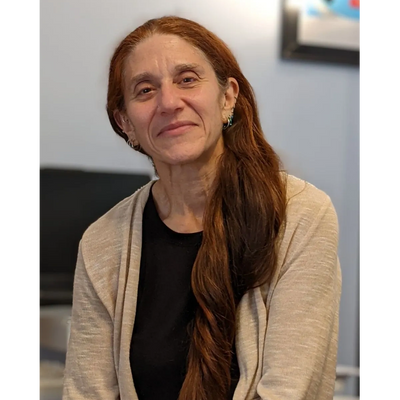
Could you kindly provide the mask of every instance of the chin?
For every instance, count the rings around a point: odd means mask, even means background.
[[[166,164],[173,165],[186,164],[197,161],[202,158],[206,150],[203,145],[198,145],[201,143],[196,144],[192,142],[190,143],[180,143],[170,147],[167,149],[160,150],[159,154],[162,157],[156,157],[161,161]]]
[[[201,158],[201,154],[193,153],[176,153],[174,154],[170,154],[167,156],[162,160],[165,164],[174,165],[189,164],[197,161]]]
[[[212,159],[214,155],[221,152],[221,146],[223,147],[222,143],[219,147],[217,143],[211,145],[204,140],[192,141],[176,143],[168,148],[159,149],[158,156],[153,157],[153,159],[157,159],[164,164],[173,165],[181,165],[193,163],[202,163],[207,164]]]
[[[163,157],[160,161],[171,166],[183,165],[192,164],[206,164],[210,161],[210,157],[208,157],[206,151],[196,151],[193,148],[192,151],[187,151],[185,152],[181,151],[173,152],[175,153],[170,152]]]

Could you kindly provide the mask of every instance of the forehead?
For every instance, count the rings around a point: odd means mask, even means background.
[[[179,64],[200,64],[204,69],[213,71],[212,67],[204,53],[199,49],[180,37],[175,35],[167,35],[155,34],[150,37],[145,39],[138,44],[127,59],[126,67],[131,73],[144,72],[151,70],[170,69]]]

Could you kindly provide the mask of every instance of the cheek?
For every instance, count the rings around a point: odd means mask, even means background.
[[[222,117],[222,113],[220,109],[220,105],[218,99],[217,101],[214,96],[214,98],[209,98],[209,100],[208,101],[204,101],[200,104],[198,106],[199,114],[202,115],[204,121],[208,126],[212,126],[212,127],[220,123],[220,121]]]
[[[148,107],[134,107],[136,108],[130,110],[128,113],[129,118],[135,131],[138,136],[143,136],[144,133],[147,132],[150,121],[150,111],[146,108]]]

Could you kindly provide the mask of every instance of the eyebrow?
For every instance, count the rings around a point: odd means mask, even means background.
[[[175,67],[175,71],[179,73],[187,70],[193,70],[201,72],[204,72],[203,68],[198,64],[192,63],[190,64],[180,64],[176,66]]]
[[[180,73],[184,71],[191,70],[196,71],[200,73],[204,73],[204,69],[198,64],[192,63],[188,64],[182,64],[176,65],[174,69],[176,73]],[[144,72],[136,75],[131,79],[129,87],[132,88],[139,82],[151,80],[155,78],[156,77],[152,74],[148,72]]]
[[[153,75],[149,73],[145,72],[134,76],[131,80],[129,86],[130,88],[134,88],[138,82],[143,81],[151,80],[153,77]]]

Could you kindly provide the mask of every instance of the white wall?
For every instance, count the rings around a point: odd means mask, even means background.
[[[288,171],[309,181],[330,194],[338,213],[340,226],[340,241],[339,252],[343,273],[343,290],[340,319],[339,364],[358,365],[358,355],[359,261],[358,255],[359,195],[359,69],[352,67],[280,60],[279,55],[280,27],[280,0],[204,0],[200,1],[172,0],[166,2],[159,0],[72,0],[65,2],[41,0],[41,166],[76,167],[99,170],[126,171],[153,171],[146,157],[134,153],[112,130],[105,111],[108,65],[114,49],[123,37],[147,19],[172,14],[192,19],[204,25],[225,40],[236,55],[244,73],[254,88],[257,96],[263,128],[267,138],[281,156]]]

